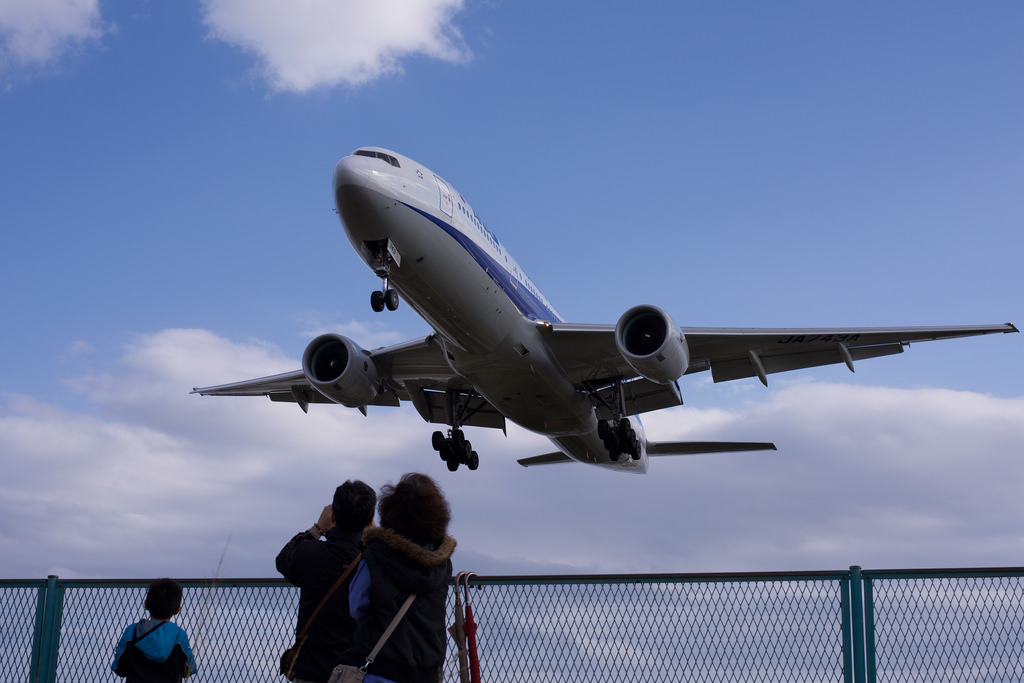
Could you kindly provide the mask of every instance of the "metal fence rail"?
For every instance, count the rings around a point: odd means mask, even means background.
[[[484,681],[622,681],[794,682],[1024,681],[1024,569],[865,571],[853,566],[850,571],[752,574],[511,577],[474,577],[469,594],[478,625],[479,654]],[[143,602],[148,580],[62,580],[52,577],[44,581],[0,581],[0,643],[6,653],[2,680],[41,682],[120,681],[109,669],[116,643],[125,626],[145,616]],[[279,654],[292,642],[299,591],[283,580],[184,580],[183,611],[175,620],[188,632],[201,669],[191,682],[281,682],[276,670]],[[443,680],[458,681],[458,663],[451,643]],[[454,621],[454,590],[449,595],[448,624]]]

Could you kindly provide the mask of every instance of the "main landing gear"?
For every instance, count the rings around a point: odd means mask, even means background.
[[[600,420],[598,424],[598,434],[609,453],[610,459],[616,463],[623,454],[628,455],[634,460],[639,460],[641,453],[641,446],[634,430],[631,426],[628,418],[623,417],[618,420]]]
[[[607,451],[612,462],[618,462],[622,455],[628,455],[633,460],[638,460],[642,457],[643,447],[628,417],[623,416],[626,411],[623,398],[621,378],[614,378],[597,384],[585,384],[584,388],[594,401],[596,409],[606,411],[612,415],[613,419],[598,419],[597,429],[598,435]]]
[[[470,470],[476,470],[479,465],[479,458],[477,452],[473,450],[471,444],[466,438],[462,430],[457,427],[449,431],[450,436],[446,437],[441,431],[435,431],[432,436],[432,447],[439,452],[441,459],[445,461],[449,470],[453,472],[457,470],[460,464],[466,464]]]

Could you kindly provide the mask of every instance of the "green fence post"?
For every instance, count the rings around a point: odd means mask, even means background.
[[[50,574],[40,599],[41,604],[37,603],[36,633],[33,640],[34,648],[32,663],[32,683],[55,683],[61,618],[62,591],[58,583],[58,577]]]
[[[851,651],[851,646],[853,642],[851,612],[850,577],[848,572],[845,577],[840,580],[840,604],[842,639],[843,665],[843,677],[844,683],[853,683],[853,659]]]
[[[855,683],[866,683],[864,641],[864,610],[862,574],[860,566],[850,566],[851,599],[851,612],[852,626],[851,633],[853,638],[852,647],[854,678]]]
[[[864,609],[865,617],[866,673],[867,683],[875,683],[877,674],[876,667],[874,611],[873,583],[869,574],[864,576]]]
[[[38,589],[33,632],[33,637],[30,661],[30,672],[29,681],[32,683],[39,681],[39,664],[41,660],[41,650],[43,629],[43,625],[45,618],[45,607],[47,603],[46,597],[50,585],[49,581],[42,584]]]

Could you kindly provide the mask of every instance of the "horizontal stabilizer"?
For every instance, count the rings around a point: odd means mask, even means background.
[[[652,456],[683,455],[691,455],[717,453],[755,451],[768,450],[774,451],[778,449],[772,442],[704,442],[692,441],[690,442],[648,442],[647,447],[647,455]]]
[[[775,444],[770,442],[711,442],[692,441],[688,442],[647,442],[646,451],[649,456],[690,455],[770,450],[777,450]],[[518,460],[519,464],[525,467],[531,466],[575,462],[562,452],[553,452]]]
[[[556,451],[532,457],[520,459],[517,462],[524,467],[528,467],[538,465],[575,462],[570,458],[561,452]]]

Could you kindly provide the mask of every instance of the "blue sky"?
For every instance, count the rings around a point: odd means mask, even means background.
[[[313,1],[301,5],[222,0],[181,3],[15,0],[0,4],[0,312],[0,557],[0,577],[206,576],[226,549],[224,575],[273,576],[273,556],[291,534],[312,522],[338,482],[359,476],[376,487],[414,469],[438,477],[454,506],[459,568],[484,573],[722,571],[872,567],[1016,565],[1024,563],[1024,506],[1016,486],[1024,476],[1021,337],[1005,336],[917,345],[898,357],[773,377],[768,391],[754,379],[715,386],[699,375],[681,382],[686,406],[645,418],[651,438],[774,440],[781,452],[653,461],[648,477],[619,476],[584,466],[523,470],[513,460],[547,450],[544,440],[522,431],[470,434],[483,458],[480,471],[450,474],[429,447],[430,427],[409,408],[358,412],[315,405],[310,415],[263,400],[199,398],[189,389],[297,368],[305,344],[319,331],[341,331],[369,348],[430,331],[409,309],[374,316],[367,298],[378,282],[351,251],[333,210],[329,181],[335,160],[359,146],[379,144],[418,159],[455,184],[567,320],[610,323],[637,302],[662,306],[683,326],[791,327],[1022,323],[1020,255],[1024,249],[1024,10],[1016,3],[644,3],[628,5],[445,0]]]

